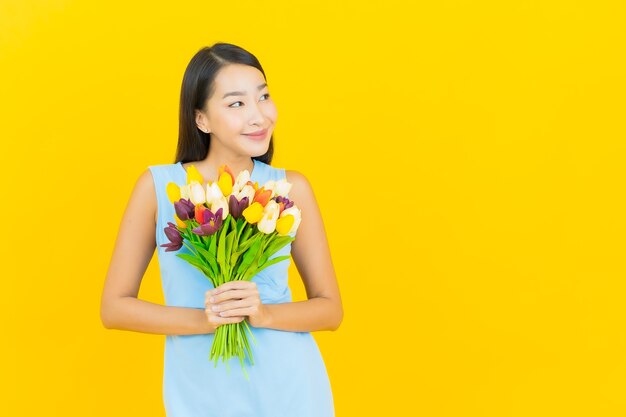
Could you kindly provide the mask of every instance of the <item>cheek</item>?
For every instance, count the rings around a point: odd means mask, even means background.
[[[277,117],[277,109],[274,103],[270,102],[271,103],[267,103],[267,105],[264,109],[264,113],[265,117],[266,117],[274,122],[276,121]]]
[[[232,131],[240,131],[244,122],[243,117],[242,118],[243,113],[234,111],[223,111],[219,116],[220,123],[220,127],[225,130]]]

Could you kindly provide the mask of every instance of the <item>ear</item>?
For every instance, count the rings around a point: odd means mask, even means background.
[[[210,133],[210,131],[211,131],[209,122],[205,114],[199,111],[200,110],[195,110],[195,119],[196,125],[202,132],[206,133]]]

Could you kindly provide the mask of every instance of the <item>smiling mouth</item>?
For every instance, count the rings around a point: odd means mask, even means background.
[[[245,134],[245,135],[255,137],[259,137],[263,136],[267,133],[267,129],[263,129],[256,132],[253,132]]]

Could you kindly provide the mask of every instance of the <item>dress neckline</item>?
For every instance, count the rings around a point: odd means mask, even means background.
[[[253,165],[252,172],[250,172],[250,179],[253,183],[254,182],[253,177],[255,177],[255,174],[259,168],[258,167],[258,162],[256,159],[252,159],[253,161]],[[175,164],[178,165],[183,173],[186,174],[187,172],[181,161]]]

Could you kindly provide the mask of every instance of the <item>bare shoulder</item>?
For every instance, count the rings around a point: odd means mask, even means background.
[[[147,213],[152,213],[156,225],[157,214],[157,204],[156,189],[155,189],[153,176],[149,168],[146,168],[139,176],[136,181],[131,196],[131,203],[136,204],[140,204],[144,206]]]
[[[296,202],[309,199],[313,196],[313,189],[311,184],[307,177],[301,172],[296,170],[285,170],[286,179],[292,186],[289,195],[290,199],[296,201]]]
[[[150,191],[155,192],[154,181],[153,176],[150,169],[146,168],[139,176],[136,181],[136,186],[144,191]]]
[[[146,196],[150,195],[154,197],[154,201],[152,202],[156,202],[156,193],[153,176],[149,168],[146,168],[139,176],[136,181],[134,193],[138,193]],[[147,201],[145,203],[149,203],[152,201]]]

